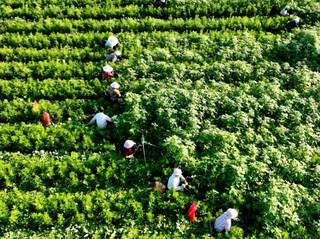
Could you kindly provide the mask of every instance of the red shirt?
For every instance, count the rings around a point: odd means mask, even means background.
[[[111,72],[107,72],[103,71],[101,76],[101,80],[104,80],[110,78],[114,76],[114,72],[113,71]]]
[[[125,157],[127,157],[135,153],[135,151],[134,147],[130,147],[132,148],[124,148],[124,153]]]
[[[50,115],[46,112],[45,111],[42,115],[41,120],[44,125],[50,125],[52,123],[51,120]]]
[[[192,203],[189,208],[187,214],[191,223],[193,223],[195,220],[195,214],[197,210],[197,206],[194,201],[193,203],[192,201]]]

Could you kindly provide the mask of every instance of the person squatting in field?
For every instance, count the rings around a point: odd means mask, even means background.
[[[173,174],[169,177],[168,181],[167,186],[168,189],[172,189],[176,191],[183,191],[188,184],[185,178],[183,177],[181,169],[177,168],[175,168]]]
[[[106,127],[108,123],[108,122],[112,122],[112,119],[108,116],[102,112],[97,113],[93,118],[92,118],[88,124],[92,124],[96,123],[98,128],[102,129],[106,128]]]

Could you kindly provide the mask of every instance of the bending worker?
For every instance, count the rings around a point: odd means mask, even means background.
[[[233,209],[234,208],[230,208],[215,220],[214,227],[217,232],[221,232],[224,230],[227,232],[231,230],[231,221],[232,219],[235,220],[237,219],[238,214],[237,210]]]
[[[112,122],[112,119],[108,116],[102,112],[97,113],[90,121],[89,124],[93,124],[96,123],[98,128],[102,129],[106,128],[106,127],[108,123],[108,122]]]
[[[118,62],[122,60],[121,52],[120,51],[116,51],[112,53],[106,58],[106,61],[113,62]]]
[[[295,17],[291,20],[286,23],[285,30],[289,32],[293,29],[296,28],[300,27],[299,26],[300,20],[300,18],[296,16],[297,17]]]
[[[126,140],[123,146],[124,146],[124,155],[126,159],[132,158],[139,148],[141,146],[139,145],[136,147],[135,148],[136,144],[134,141],[130,140]]]
[[[155,191],[163,193],[166,191],[166,186],[164,185],[159,181],[155,179],[154,181],[153,179],[152,186],[153,191]]]
[[[106,42],[105,45],[105,47],[108,47],[113,49],[117,48],[120,44],[118,38],[114,36],[110,36]]]
[[[121,97],[121,94],[119,90],[120,85],[116,82],[113,82],[109,87],[108,92],[107,90],[106,95],[111,101],[115,101],[117,98]]]
[[[106,65],[105,67],[104,65],[101,75],[101,80],[105,80],[111,78],[115,76],[115,73],[113,69],[110,65]]]

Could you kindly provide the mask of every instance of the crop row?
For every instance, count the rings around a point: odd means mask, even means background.
[[[208,182],[208,190],[202,195],[204,199],[200,203],[200,209],[202,213],[209,213],[204,217],[198,216],[196,223],[191,227],[184,214],[184,209],[189,202],[194,199],[192,195],[167,192],[165,194],[151,193],[147,185],[147,176],[142,177],[141,185],[131,185],[129,190],[121,186],[121,191],[114,186],[124,184],[134,175],[134,170],[126,172],[125,168],[132,163],[111,156],[111,163],[108,154],[105,158],[95,154],[87,157],[72,152],[70,156],[50,156],[43,154],[24,158],[19,154],[1,155],[1,165],[10,172],[3,171],[6,176],[1,175],[2,179],[14,189],[0,191],[0,205],[1,209],[0,224],[2,233],[15,230],[20,227],[42,232],[50,227],[65,228],[71,225],[95,224],[104,225],[112,228],[111,233],[118,230],[122,227],[132,226],[132,222],[139,226],[139,231],[146,227],[151,230],[167,229],[173,230],[182,225],[189,230],[209,230],[206,224],[216,216],[219,209],[228,205],[232,205],[242,211],[250,210],[253,214],[243,214],[237,225],[247,225],[253,228],[264,227],[267,232],[271,233],[275,226],[284,229],[289,227],[297,233],[317,233],[315,220],[310,220],[310,216],[315,219],[317,212],[314,203],[318,196],[318,190],[312,190],[294,182],[288,182],[288,175],[282,175],[284,179],[278,177],[274,179],[277,168],[272,164],[282,160],[283,164],[287,163],[281,154],[282,149],[268,147],[262,150],[255,163],[251,158],[242,155],[230,160],[223,160],[224,154],[217,154],[210,160],[204,158],[200,161],[196,161],[198,173],[211,172],[217,172],[207,177],[201,177],[201,184]],[[26,185],[39,190],[51,183],[53,178],[60,180],[61,184],[43,191],[21,191]],[[287,215],[294,215],[295,219],[288,222]],[[59,191],[66,185],[71,192]],[[230,182],[232,186],[227,194],[225,188]],[[317,162],[320,157],[312,159],[308,156],[309,161]],[[11,164],[22,168],[16,169],[10,168]],[[230,147],[230,157],[234,153],[234,149]],[[270,211],[270,207],[275,208],[276,213]],[[292,152],[298,153],[298,149],[291,149]],[[91,191],[80,191],[89,187]],[[305,226],[303,230],[299,230],[301,224]],[[134,169],[141,170],[136,164]],[[13,175],[17,177],[11,181]],[[27,182],[32,175],[36,175]],[[73,189],[77,184],[78,188]]]
[[[176,65],[173,72],[170,65],[162,63],[155,65],[140,64],[139,68],[132,69],[125,66],[119,70],[124,77],[116,80],[121,84],[121,91],[128,92],[143,93],[145,88],[153,88],[157,83],[170,84],[180,84],[184,83],[187,88],[194,82],[205,79],[213,85],[220,84],[224,82],[240,84],[244,82],[257,81],[274,81],[281,85],[285,90],[294,89],[299,92],[303,92],[307,89],[311,89],[315,87],[313,94],[319,98],[319,90],[316,86],[320,75],[312,72],[274,63],[266,62],[262,62],[258,65],[254,67],[246,62],[236,61],[237,62],[219,63],[217,62],[210,66],[203,67],[197,64],[192,64],[193,68],[189,69],[185,64]],[[54,79],[47,79],[42,81],[29,79],[25,81],[19,80],[4,80],[0,81],[1,99],[12,99],[16,97],[21,97],[32,100],[37,99],[59,100],[71,98],[78,98],[82,99],[99,98],[103,96],[107,86],[97,80],[82,80],[72,78],[68,80]],[[139,84],[132,84],[138,77],[140,77]],[[169,69],[170,71],[164,73],[162,69]],[[145,69],[149,74],[143,73]],[[193,70],[200,70],[200,73]]]
[[[256,34],[249,32],[240,34],[233,32],[212,32],[208,35],[196,33],[177,35],[179,33],[161,33],[129,34],[119,34],[124,47],[124,55],[137,58],[172,61],[191,61],[201,63],[205,58],[207,61],[236,60],[245,60],[249,62],[255,62],[262,57],[269,58],[274,61],[286,61],[292,63],[308,59],[308,64],[318,65],[317,40],[316,30],[310,31],[297,32],[297,33],[286,38],[279,36],[268,34]],[[0,42],[5,45],[11,44],[13,48],[0,48],[0,59],[7,61],[14,60],[30,61],[51,60],[56,59],[57,63],[62,64],[63,59],[70,61],[93,62],[102,61],[107,55],[103,48],[97,48],[93,50],[89,50],[90,45],[96,46],[102,43],[107,38],[107,34],[55,34],[48,36],[40,34],[33,35],[5,34],[0,36]],[[54,48],[37,50],[40,47],[58,47],[59,49]],[[16,64],[23,66],[18,63],[2,63],[5,64]],[[75,49],[69,47],[79,47]]]
[[[124,18],[120,20],[101,20],[87,19],[83,20],[55,19],[50,18],[36,22],[30,22],[23,19],[8,20],[1,23],[0,29],[0,33],[18,33],[35,33],[37,32],[46,34],[50,34],[54,32],[59,33],[85,32],[89,31],[100,32],[124,32],[165,31],[176,31],[180,32],[193,31],[200,31],[198,32],[215,30],[219,31],[228,29],[233,30],[244,30],[267,31],[278,31],[283,29],[288,19],[283,17],[276,17],[272,18],[268,17],[234,17],[219,19],[203,17],[199,17],[186,19],[181,18],[171,19],[169,21],[148,17],[149,18],[142,19]]]
[[[89,191],[100,188],[106,188],[112,185],[121,186],[127,179],[129,170],[118,170],[125,166],[119,155],[114,152],[103,151],[103,153],[83,154],[73,153],[66,155],[59,155],[58,152],[52,154],[40,152],[29,155],[19,153],[1,154],[1,158],[0,163],[1,167],[0,171],[0,190],[10,190],[14,188],[18,188],[23,191],[40,191],[45,192],[50,190],[74,192],[79,191]],[[135,170],[139,170],[134,165],[130,165]]]
[[[101,81],[95,80],[81,80],[72,78],[68,80],[56,79],[47,79],[42,81],[31,79],[27,79],[26,81],[16,80],[0,80],[0,89],[1,93],[0,98],[3,99],[12,99],[18,97],[32,99],[37,99],[60,100],[70,98],[92,99],[101,97],[104,93],[106,89],[102,85]]]
[[[219,17],[242,16],[253,16],[260,15],[279,14],[280,10],[286,3],[276,2],[273,4],[267,1],[230,1],[226,0],[213,2],[207,1],[188,1],[174,0],[169,2],[169,5],[164,9],[152,7],[151,1],[146,2],[146,6],[142,7],[138,5],[130,5],[120,6],[116,5],[112,2],[100,4],[97,4],[93,6],[78,7],[77,4],[70,6],[65,5],[61,6],[60,3],[50,3],[42,8],[32,8],[31,5],[25,5],[18,8],[7,5],[3,5],[0,9],[0,16],[5,19],[19,17],[26,19],[57,18],[85,19],[89,18],[98,19],[103,19],[129,17],[134,17],[141,18],[149,16],[160,18],[167,18],[173,16],[176,18],[179,17],[209,16]],[[298,7],[304,8],[307,6],[300,3],[302,2],[294,4]]]
[[[0,200],[1,210],[1,220],[0,227],[2,233],[21,228],[28,228],[35,231],[45,230],[53,227],[62,229],[74,226],[74,229],[80,228],[80,233],[77,229],[74,233],[89,236],[88,230],[96,224],[104,228],[104,232],[101,236],[110,236],[116,233],[120,235],[129,231],[125,228],[134,223],[136,230],[135,235],[140,232],[143,233],[154,233],[155,230],[162,229],[164,224],[171,230],[176,229],[176,222],[186,224],[184,227],[190,231],[192,224],[188,223],[183,212],[188,202],[187,197],[174,193],[170,193],[164,196],[152,193],[148,190],[137,190],[133,189],[117,191],[109,189],[107,190],[96,190],[86,194],[81,192],[75,193],[52,193],[48,195],[40,192],[23,192],[16,190],[7,193],[2,191]],[[205,229],[207,229],[207,223],[205,223]]]
[[[301,32],[292,39],[269,39],[269,43],[267,39],[257,39],[250,35],[238,37],[232,37],[215,41],[203,39],[201,46],[195,47],[191,44],[187,46],[171,47],[169,46],[164,49],[156,48],[152,49],[152,45],[145,48],[136,42],[128,43],[131,48],[124,53],[130,59],[124,63],[118,64],[121,69],[123,64],[130,68],[134,68],[134,66],[140,58],[144,61],[148,61],[155,62],[160,61],[177,62],[190,62],[202,64],[204,58],[209,65],[212,62],[230,60],[241,60],[250,63],[255,63],[263,58],[275,61],[289,62],[291,64],[307,59],[312,69],[316,69],[319,64],[319,60],[316,45],[316,36],[311,32]],[[48,49],[42,50],[19,48],[14,49],[10,48],[2,48],[0,51],[0,58],[7,61],[0,64],[0,77],[6,79],[34,77],[42,79],[54,77],[58,77],[68,79],[74,77],[94,78],[98,76],[101,69],[101,63],[105,58],[106,54],[103,49],[91,52],[89,48],[81,49],[72,49],[68,48],[58,49]],[[11,58],[12,60],[21,59],[25,61],[35,60],[39,62],[19,63],[21,62],[7,62]],[[83,61],[79,66],[78,60]],[[68,61],[63,62],[63,59]]]
[[[191,1],[185,0],[171,0],[168,4],[166,9],[163,10],[164,14],[168,14],[167,12],[173,13],[174,9],[178,14],[191,14],[189,10],[194,10],[194,14],[198,14],[210,12],[217,15],[214,16],[228,16],[240,14],[253,15],[261,12],[268,14],[273,7],[279,12],[281,8],[287,4],[287,1],[283,0],[279,1],[266,1],[260,0],[256,1],[252,0],[241,1],[225,0],[221,0],[212,2],[203,0],[195,0]],[[55,9],[54,6],[59,7],[59,9],[69,8],[72,9],[96,9],[91,13],[89,10],[89,14],[95,15],[99,11],[97,7],[102,8],[104,11],[108,9],[119,9],[133,6],[142,8],[147,8],[152,6],[152,0],[146,1],[137,0],[123,1],[113,1],[109,0],[105,1],[90,0],[80,1],[70,0],[62,2],[58,1],[23,1],[3,0],[4,11],[5,10],[10,13],[13,9],[19,12],[23,10],[27,12],[28,7],[37,7],[41,9],[45,9],[45,7]],[[311,5],[317,2],[314,0],[309,0],[308,2],[301,0],[297,0],[293,5],[294,7],[299,8]],[[56,14],[57,10],[51,10]]]
[[[82,122],[68,121],[69,122],[59,123],[49,127],[42,126],[41,123],[35,124],[27,124],[23,123],[7,124],[2,123],[0,126],[0,148],[5,151],[12,151],[31,152],[35,150],[47,150],[51,151],[55,150],[74,151],[83,151],[88,150],[97,152],[112,148],[112,146],[108,143],[107,139],[113,137],[114,132],[108,128],[108,130],[95,130],[96,126],[87,126],[87,121]]]
[[[205,38],[201,39],[201,44],[196,45],[191,42],[181,45],[168,45],[163,48],[159,48],[152,43],[146,43],[143,47],[138,39],[123,39],[124,50],[123,54],[128,57],[139,57],[144,59],[165,60],[177,62],[186,61],[202,62],[205,58],[209,62],[230,58],[234,60],[246,60],[255,62],[257,57],[261,57],[262,52],[269,52],[277,45],[285,45],[291,39],[271,38],[259,39],[249,34],[242,36],[231,36],[228,38],[213,39]],[[89,62],[97,62],[105,60],[108,52],[103,48],[92,49],[88,47],[80,48],[73,48],[69,47],[44,49],[38,50],[35,48],[15,47],[17,48],[0,48],[0,60],[7,62],[13,61],[24,62],[32,61],[57,60]],[[143,40],[147,42],[151,36]]]
[[[211,31],[205,34],[192,32],[190,33],[181,33],[173,31],[169,32],[149,32],[131,33],[129,32],[117,34],[123,46],[127,49],[133,49],[137,46],[150,47],[177,47],[181,45],[188,47],[197,47],[203,42],[208,42],[208,44],[218,43],[228,41],[234,37],[242,37],[248,35],[252,36],[264,42],[273,41],[279,38],[281,36],[263,32],[258,33],[253,31],[247,31],[243,32],[224,30],[226,31]],[[95,47],[100,47],[104,44],[110,33],[103,33],[87,32],[85,33],[74,33],[68,34],[56,33],[52,33],[49,35],[39,33],[31,34],[8,33],[0,34],[0,43],[4,46],[9,46],[14,48],[19,47],[28,47],[40,49],[52,48],[57,47],[62,48],[64,47],[79,48],[91,47],[94,51]]]
[[[180,63],[167,61],[166,55],[159,61],[155,61],[151,58],[141,59],[139,57],[131,57],[129,60],[123,61],[114,66],[119,75],[118,81],[122,82],[124,88],[127,88],[131,80],[136,80],[141,78],[152,79],[160,81],[167,80],[176,81],[174,80],[188,79],[194,81],[199,79],[203,79],[207,81],[223,81],[229,83],[245,82],[256,79],[260,76],[263,76],[261,72],[267,72],[269,77],[278,77],[277,72],[272,72],[272,69],[279,71],[283,67],[279,63],[266,61],[259,61],[254,65],[244,60],[215,61],[204,64],[193,62],[184,62]],[[102,69],[103,63],[99,64],[95,64],[91,62],[87,63],[71,62],[64,63],[61,61],[53,60],[55,61],[44,61],[23,63],[17,62],[0,63],[0,78],[7,80],[20,79],[25,80],[30,78],[42,80],[50,78],[67,79],[96,79],[100,77],[100,73]],[[241,52],[238,57],[250,57],[251,51],[249,48],[247,53]],[[303,59],[304,55],[297,56]],[[290,53],[295,57],[294,51]],[[263,68],[268,66],[268,70]],[[192,60],[193,54],[189,60]],[[285,67],[291,67],[290,65]]]
[[[43,150],[39,151],[35,151],[31,154],[13,153],[0,153],[0,190],[7,191],[17,188],[22,191],[60,192],[86,192],[98,189],[115,188],[123,187],[126,188],[140,184],[147,188],[152,179],[152,175],[161,175],[162,178],[169,177],[166,173],[170,173],[171,169],[166,167],[160,172],[158,167],[160,162],[152,162],[155,166],[146,167],[143,163],[143,161],[138,159],[141,155],[138,152],[138,158],[129,161],[124,159],[119,153],[115,152],[111,146],[105,148],[103,152],[93,153],[89,151],[80,153],[74,152],[68,152],[68,154],[63,154],[57,151],[48,153]]]
[[[107,110],[106,114],[110,115],[119,114],[116,107],[111,107],[111,104],[107,100],[103,99],[92,100],[84,99],[67,99],[63,101],[55,101],[39,100],[39,108],[35,111],[32,110],[32,102],[21,99],[15,99],[11,101],[6,100],[0,101],[0,122],[7,122],[11,123],[20,122],[38,122],[40,118],[40,113],[44,112],[44,111],[48,112],[53,119],[54,122],[59,122],[64,121],[70,118],[77,121],[82,121],[89,120],[89,116],[98,112],[103,109]]]

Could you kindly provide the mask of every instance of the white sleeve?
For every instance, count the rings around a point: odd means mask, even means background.
[[[96,120],[96,115],[90,120],[89,124],[93,124]]]
[[[181,175],[180,177],[180,181],[183,183],[186,183],[187,182],[185,178],[183,178],[185,177]]]
[[[112,122],[112,119],[108,116],[106,116],[106,120],[109,122]]]
[[[227,232],[231,230],[231,219],[227,219],[229,220],[226,220],[225,225],[225,231],[227,231]]]

